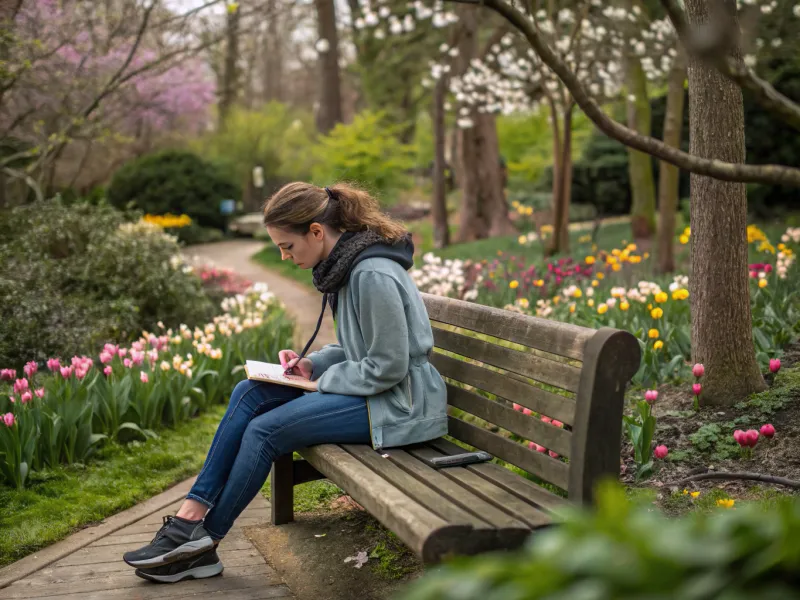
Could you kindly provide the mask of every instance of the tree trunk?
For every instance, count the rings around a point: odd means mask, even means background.
[[[657,243],[658,269],[659,273],[669,273],[675,270],[674,245],[676,214],[679,199],[679,178],[680,172],[678,168],[664,161],[660,161],[659,192],[659,213]],[[686,67],[684,58],[681,54],[675,61],[668,77],[668,87],[663,132],[663,142],[678,149],[681,143],[684,103],[684,85],[686,77]]]
[[[728,182],[691,174],[691,262],[690,293],[692,329],[692,360],[705,365],[702,400],[705,405],[733,405],[749,395],[766,387],[756,359],[753,339],[748,271],[747,216],[746,189],[744,184]],[[694,58],[689,62],[690,153],[695,156],[735,163],[745,163],[744,112],[742,90],[713,68]],[[686,0],[687,15],[694,26],[727,22],[738,30],[735,4],[725,7],[731,14],[712,14],[709,0]],[[735,60],[742,61],[741,50],[738,46],[732,49]]]
[[[319,54],[320,74],[320,104],[317,116],[317,129],[322,133],[327,133],[337,124],[342,121],[341,84],[339,61],[338,38],[334,0],[315,0],[317,10],[319,39],[327,42],[327,49]]]
[[[571,154],[572,132],[572,120],[574,105],[570,102],[563,117],[563,137],[558,144],[560,154],[558,174],[558,200],[554,210],[553,223],[553,235],[548,254],[565,253],[569,251],[569,216],[571,200],[571,188],[573,168],[573,163]]]
[[[499,236],[517,233],[517,229],[510,220],[508,206],[506,201],[502,170],[500,165],[499,142],[497,134],[496,117],[490,114],[480,113],[476,119],[478,150],[479,215],[485,223],[488,236]]]
[[[224,62],[221,94],[219,102],[219,129],[224,129],[226,121],[232,107],[235,102],[238,89],[238,71],[237,66],[239,55],[239,32],[240,12],[238,8],[232,10],[228,10],[226,28],[226,46]]]
[[[264,61],[264,102],[282,101],[283,96],[282,81],[283,77],[282,40],[279,27],[278,4],[276,0],[269,0],[267,7],[269,21],[264,43],[265,52]]]
[[[655,188],[653,175],[652,160],[649,155],[628,147],[629,176],[632,196],[631,218],[632,234],[635,240],[650,240],[655,230]],[[636,56],[628,55],[626,62],[626,76],[629,97],[627,101],[627,123],[630,128],[645,136],[651,136],[651,112],[645,75],[640,61]]]
[[[433,201],[432,210],[434,247],[438,249],[448,246],[450,242],[446,201],[445,172],[445,123],[444,106],[447,89],[447,82],[445,77],[441,77],[436,83],[434,91],[433,114],[434,160],[432,177],[433,181]]]
[[[468,242],[487,237],[488,230],[485,222],[481,217],[479,210],[480,184],[479,177],[478,135],[477,124],[473,127],[458,130],[459,143],[458,148],[458,155],[461,192],[462,197],[459,215],[459,221],[458,242]]]

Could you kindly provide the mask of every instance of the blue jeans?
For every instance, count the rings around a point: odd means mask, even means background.
[[[308,446],[324,443],[372,443],[366,398],[317,392],[305,394],[301,389],[262,382],[245,380],[237,384],[231,396],[228,408],[217,430],[204,465],[187,497],[211,508],[204,518],[204,526],[214,540],[222,539],[229,531],[235,520],[260,491],[270,472],[273,461],[283,455]]]

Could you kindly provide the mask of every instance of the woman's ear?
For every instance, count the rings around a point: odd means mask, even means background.
[[[321,224],[314,222],[309,227],[309,232],[315,239],[320,240],[324,240],[324,229]]]

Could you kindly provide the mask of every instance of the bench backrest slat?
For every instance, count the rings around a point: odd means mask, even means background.
[[[570,498],[580,502],[590,502],[594,483],[603,475],[618,474],[622,410],[625,385],[638,369],[641,353],[638,342],[627,332],[606,328],[595,330],[443,297],[422,293],[434,332],[435,350],[430,360],[447,381],[450,410],[449,435],[457,440],[489,453],[567,491]],[[569,457],[569,464],[511,438],[511,434],[533,442],[560,456]],[[560,421],[567,426],[562,429],[542,421],[542,416]],[[537,413],[528,416],[512,408],[513,403]],[[502,345],[504,341],[513,343],[517,348]]]

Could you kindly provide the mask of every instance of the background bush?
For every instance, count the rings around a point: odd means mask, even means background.
[[[187,214],[200,226],[224,229],[227,217],[220,213],[220,202],[225,199],[239,200],[241,194],[239,188],[215,166],[188,152],[169,150],[144,156],[128,162],[116,172],[108,190],[108,201],[114,206],[122,210],[136,208],[145,213],[156,214]]]
[[[615,485],[601,491],[597,513],[569,510],[563,522],[550,529],[534,534],[525,551],[462,559],[427,574],[403,596],[402,600],[665,600],[670,599],[693,600],[780,600],[800,597],[800,550],[793,540],[800,524],[800,503],[789,500],[778,502],[767,511],[752,505],[710,515],[696,512],[682,519],[667,519],[648,503],[634,506],[626,500],[624,491]]]
[[[0,214],[0,263],[4,264],[0,277],[0,364],[5,368],[20,368],[24,361],[77,354],[96,349],[97,344],[112,340],[123,341],[139,335],[144,327],[152,330],[159,320],[168,326],[206,322],[215,312],[197,277],[173,266],[171,259],[180,252],[176,241],[152,225],[126,222],[123,214],[107,206],[76,204],[67,209],[58,198],[16,208]]]
[[[396,192],[409,186],[412,181],[407,172],[415,166],[415,148],[399,142],[397,127],[388,124],[381,114],[366,111],[358,114],[350,124],[339,124],[326,136],[321,138],[315,149],[317,161],[312,174],[315,182],[323,186],[342,181],[352,182],[379,195],[384,204],[389,204],[396,199]]]

